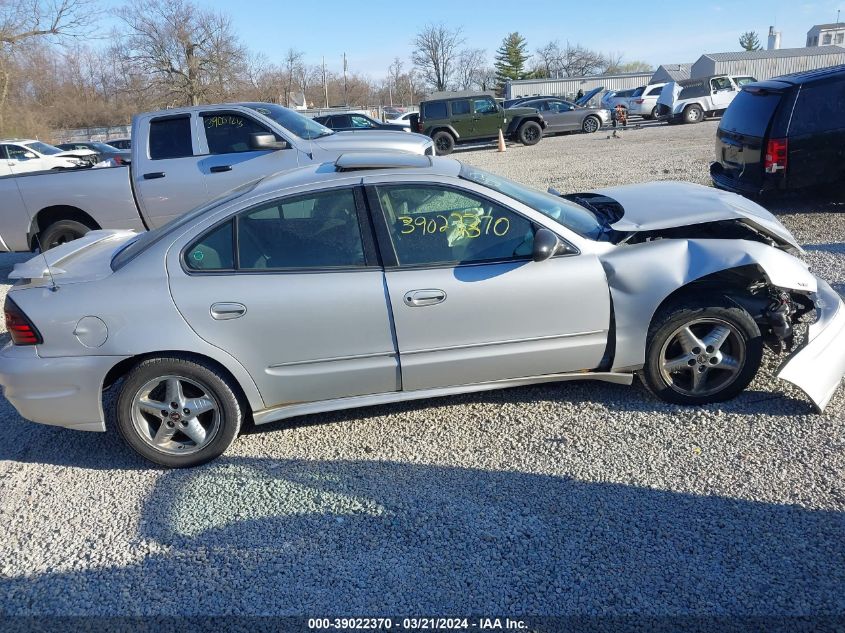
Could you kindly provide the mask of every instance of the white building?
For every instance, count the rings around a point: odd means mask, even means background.
[[[811,47],[833,45],[845,45],[845,22],[815,25],[807,32],[807,37],[806,46]]]
[[[664,64],[659,66],[648,83],[652,84],[659,83],[665,83],[671,81],[680,81],[690,78],[692,63],[682,63],[680,64]]]
[[[764,80],[781,75],[837,65],[845,64],[845,48],[833,45],[817,47],[718,53],[703,54],[692,66],[690,78],[695,79],[715,75],[724,74],[744,76],[751,76],[758,80]]]
[[[650,82],[652,72],[643,73],[629,73],[610,75],[593,75],[578,77],[569,77],[557,79],[542,79],[514,80],[506,82],[504,93],[505,99],[539,95],[556,96],[571,98],[580,90],[586,93],[595,88],[602,87],[607,91],[617,91],[631,89],[646,85]]]

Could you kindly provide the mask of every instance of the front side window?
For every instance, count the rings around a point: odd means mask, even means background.
[[[193,155],[190,120],[189,116],[153,120],[150,124],[149,141],[149,147],[150,159],[155,160],[189,157]]]
[[[498,111],[495,101],[491,99],[474,99],[474,111],[479,114],[484,114],[493,113]]]
[[[9,160],[23,161],[28,160],[34,157],[33,153],[29,150],[21,146],[13,145],[6,145]]]
[[[242,270],[281,269],[324,267],[355,267],[365,265],[362,241],[353,191],[349,189],[340,189],[276,201],[242,213],[237,217],[238,268]]]
[[[351,123],[351,127],[364,129],[365,128],[372,128],[376,126],[370,120],[363,116],[359,115],[350,115]]]
[[[400,265],[435,265],[525,259],[532,255],[534,231],[530,221],[498,204],[466,192],[438,186],[399,185],[378,187],[378,194]]]
[[[714,91],[718,91],[731,90],[732,88],[729,78],[723,77],[719,78],[715,78],[711,80],[711,86]]]
[[[250,140],[251,135],[257,133],[271,133],[268,129],[249,118],[235,113],[207,113],[202,115],[203,125],[210,154],[225,154],[252,151]]]
[[[555,102],[549,102],[549,109],[553,111],[561,113],[570,111],[573,107],[572,105],[561,101]]]
[[[468,114],[470,111],[470,103],[468,100],[452,101],[451,104],[451,109],[452,115],[459,115]]]

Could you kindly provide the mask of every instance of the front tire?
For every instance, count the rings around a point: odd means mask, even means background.
[[[79,222],[72,220],[60,220],[51,224],[39,234],[40,249],[43,251],[49,250],[55,247],[82,237],[89,232],[91,228]]]
[[[239,401],[230,379],[210,364],[175,355],[148,359],[130,371],[121,388],[117,403],[117,427],[125,442],[140,455],[154,463],[173,468],[189,467],[205,463],[221,455],[230,445],[238,434],[243,417]]]
[[[704,120],[704,113],[701,107],[697,105],[693,104],[685,108],[683,112],[683,119],[685,123],[698,123]]]
[[[654,318],[647,337],[646,361],[641,378],[650,391],[667,402],[686,405],[699,405],[730,400],[746,388],[758,371],[762,359],[763,343],[759,327],[747,311],[734,305],[723,296],[711,296],[699,301],[671,305],[661,310]]]
[[[529,146],[537,144],[540,140],[542,136],[542,128],[537,122],[531,121],[527,121],[520,126],[517,134],[520,142],[524,145]]]
[[[442,156],[450,154],[454,150],[455,140],[453,136],[447,131],[442,130],[435,133],[432,138],[437,155]]]

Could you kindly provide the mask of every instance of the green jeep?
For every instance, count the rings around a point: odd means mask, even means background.
[[[505,138],[515,140],[527,145],[534,145],[541,139],[546,123],[536,108],[512,108],[505,110],[491,95],[468,92],[461,93],[440,93],[437,97],[420,103],[418,131],[433,138],[437,154],[444,155],[451,153],[456,143],[496,139],[501,128]]]

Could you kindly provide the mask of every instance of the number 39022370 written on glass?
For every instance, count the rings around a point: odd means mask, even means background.
[[[420,231],[424,235],[430,235],[449,232],[453,237],[470,239],[492,234],[501,237],[508,233],[510,226],[509,218],[503,216],[496,218],[489,214],[481,215],[473,213],[465,213],[453,212],[446,216],[439,213],[435,218],[422,216],[415,217],[409,216],[399,216],[398,218],[402,223],[401,234],[405,235]]]

